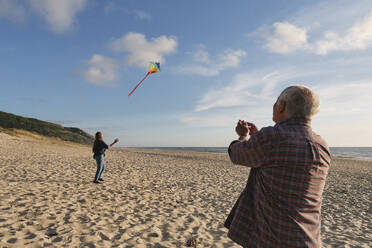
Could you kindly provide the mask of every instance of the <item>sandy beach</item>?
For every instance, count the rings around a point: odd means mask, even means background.
[[[95,162],[92,158],[91,148],[79,145],[37,137],[16,136],[0,133],[0,172],[2,176],[0,180],[0,247],[238,247],[226,235],[227,231],[223,226],[224,221],[235,201],[245,185],[249,172],[249,168],[233,165],[226,154],[126,149],[115,148],[106,152],[107,170],[103,173],[104,184],[92,184],[96,168]],[[323,247],[372,247],[372,160],[334,158],[324,193],[322,231]]]

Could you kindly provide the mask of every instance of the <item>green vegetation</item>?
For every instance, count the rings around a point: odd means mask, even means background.
[[[63,140],[83,144],[90,145],[93,143],[94,137],[80,129],[71,127],[64,127],[60,125],[44,121],[42,121],[32,118],[27,118],[0,111],[0,127],[7,129],[19,129],[37,133],[46,136],[59,138]]]

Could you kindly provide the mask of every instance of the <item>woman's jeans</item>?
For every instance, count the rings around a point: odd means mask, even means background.
[[[100,179],[103,172],[106,168],[106,166],[104,160],[104,156],[103,154],[101,155],[96,156],[96,159],[95,157],[97,164],[97,169],[94,181],[98,181],[98,179]]]

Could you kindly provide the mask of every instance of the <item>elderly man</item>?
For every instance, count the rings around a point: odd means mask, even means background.
[[[258,130],[254,124],[240,120],[235,129],[240,138],[231,143],[228,150],[231,161],[235,164],[251,167],[250,174],[245,188],[226,220],[225,225],[229,230],[228,235],[232,240],[244,247],[321,247],[320,230],[322,195],[330,163],[330,153],[326,142],[319,136],[313,132],[310,125],[312,116],[318,112],[319,106],[319,99],[311,90],[303,86],[292,86],[287,88],[281,93],[273,107],[273,121],[277,124],[273,127],[266,127]]]

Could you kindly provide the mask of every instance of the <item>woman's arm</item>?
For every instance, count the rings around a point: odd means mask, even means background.
[[[116,144],[119,140],[117,137],[113,142],[113,143],[109,145],[109,149],[110,148]]]

